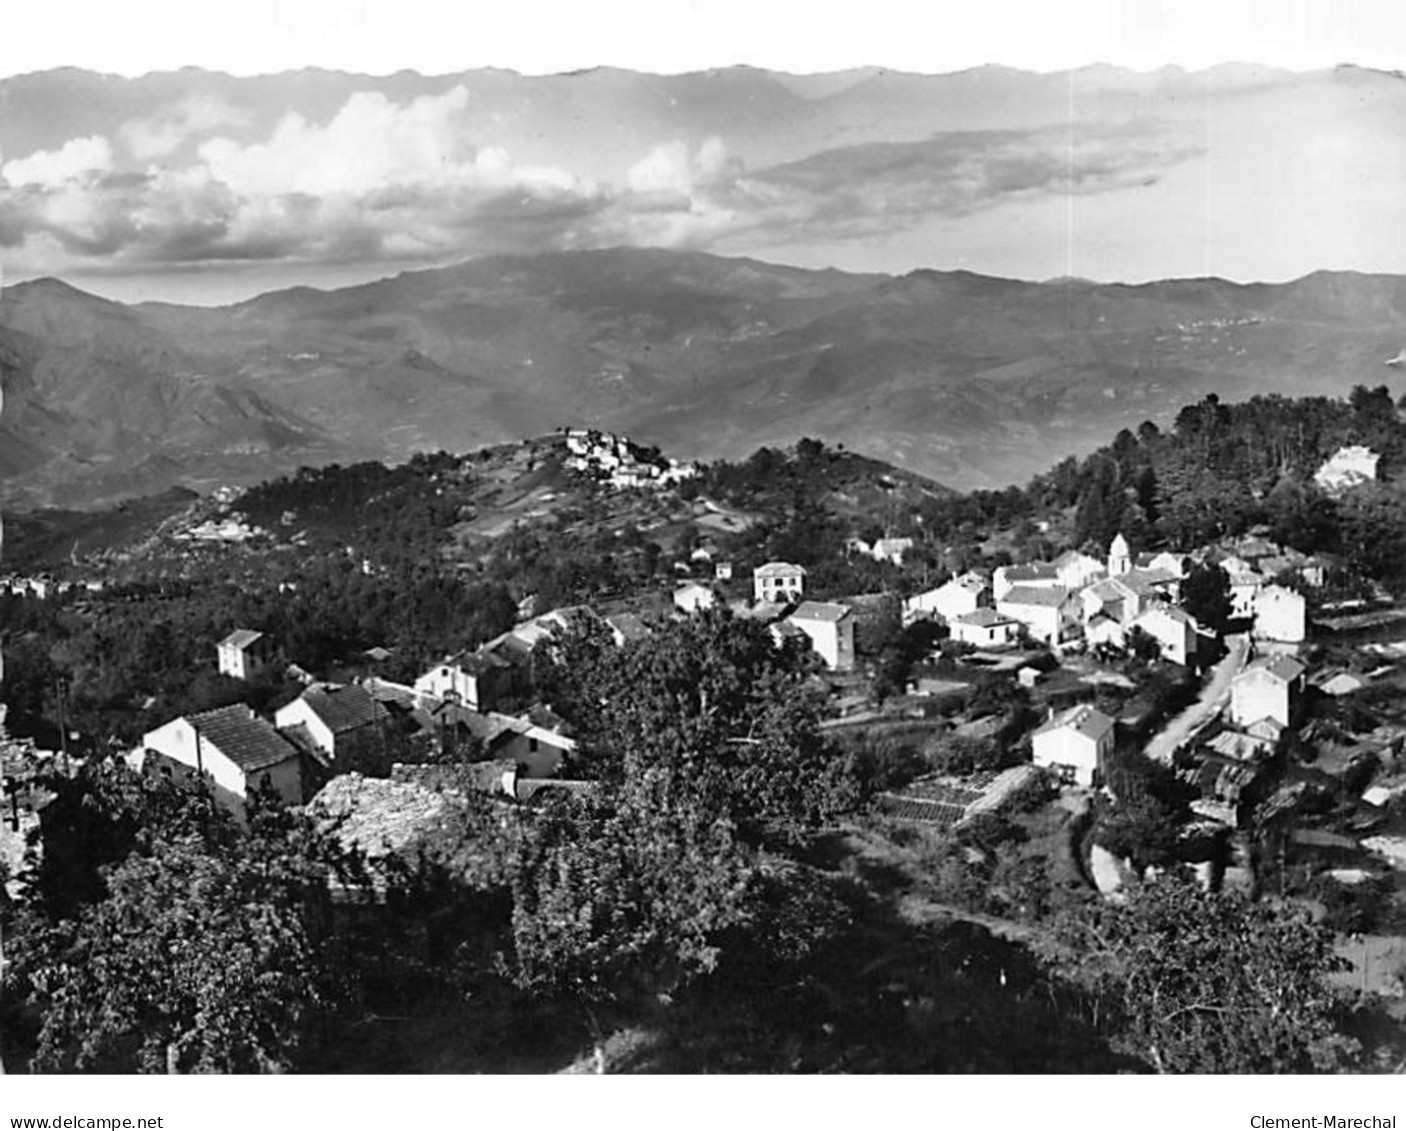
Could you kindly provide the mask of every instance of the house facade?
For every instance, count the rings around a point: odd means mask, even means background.
[[[217,666],[221,673],[240,680],[249,680],[261,669],[273,660],[275,649],[273,640],[257,630],[236,629],[217,644]]]
[[[1078,604],[1074,594],[1060,586],[1035,586],[1017,585],[1008,590],[1004,597],[997,597],[996,611],[1025,625],[1031,636],[1051,646],[1060,644],[1073,636],[1075,627],[1079,623]]]
[[[1072,550],[1059,555],[1054,561],[1058,584],[1072,590],[1077,590],[1104,576],[1106,572],[1105,563],[1087,554]]]
[[[682,612],[691,614],[712,608],[716,602],[716,595],[711,588],[695,583],[686,583],[675,590],[673,594],[673,602],[676,608]]]
[[[1035,731],[1032,736],[1033,761],[1035,765],[1055,771],[1064,781],[1091,788],[1101,780],[1105,764],[1114,744],[1114,720],[1090,705],[1082,704],[1053,717]]]
[[[1300,644],[1305,638],[1306,630],[1306,601],[1302,595],[1286,587],[1277,585],[1267,585],[1255,595],[1253,635],[1261,639]]]
[[[1194,619],[1180,609],[1165,605],[1154,605],[1134,620],[1134,627],[1141,629],[1158,642],[1163,660],[1185,666],[1195,659],[1198,646],[1198,632]]]
[[[770,562],[754,569],[754,600],[760,603],[791,603],[799,600],[803,597],[805,570],[801,566],[784,562]]]
[[[266,780],[286,804],[300,804],[303,800],[302,758],[299,751],[272,726],[242,703],[199,714],[179,717],[142,736],[143,765],[183,771],[187,775],[207,777],[219,802],[241,815],[251,792]]]
[[[996,648],[1009,646],[1017,639],[1022,625],[1013,618],[1003,615],[991,608],[981,607],[972,612],[952,618],[948,623],[952,640],[981,648]]]
[[[929,615],[938,615],[948,622],[992,604],[992,592],[985,579],[975,574],[968,573],[951,579],[943,585],[906,599],[902,607],[902,617],[905,624]]]
[[[1283,727],[1289,726],[1299,694],[1303,691],[1305,667],[1291,656],[1276,655],[1256,660],[1233,678],[1231,685],[1230,715],[1237,726],[1248,727],[1268,718]]]
[[[330,687],[325,685],[311,687],[296,699],[277,710],[274,717],[275,726],[280,729],[302,727],[312,744],[328,763],[335,762],[339,740],[345,748],[346,741],[357,733],[375,728],[389,720],[389,711],[363,686]]]
[[[819,654],[831,671],[851,671],[855,661],[854,644],[854,619],[851,609],[846,606],[827,602],[804,601],[787,619],[788,623],[805,634],[810,640],[813,650]]]
[[[504,697],[512,692],[516,684],[514,664],[486,646],[474,652],[467,652],[448,658],[415,680],[413,687],[416,694],[439,700],[453,700],[475,710],[489,710],[495,708]]]

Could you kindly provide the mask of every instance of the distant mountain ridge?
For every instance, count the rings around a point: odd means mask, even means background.
[[[1232,400],[1260,393],[1345,393],[1355,384],[1398,384],[1400,370],[1385,365],[1406,343],[1406,277],[1322,272],[1285,284],[1238,284],[1212,278],[1125,285],[1065,280],[1037,283],[926,269],[900,276],[803,269],[692,252],[612,249],[490,257],[327,292],[301,286],[218,308],[108,302],[51,279],[21,284],[0,292],[0,360],[6,397],[0,467],[4,493],[18,502],[86,505],[171,486],[253,481],[300,464],[355,458],[401,458],[423,449],[462,450],[579,423],[621,431],[687,458],[733,458],[809,435],[884,459],[959,489],[1019,482],[1148,418],[1165,423],[1178,408],[1210,391]]]

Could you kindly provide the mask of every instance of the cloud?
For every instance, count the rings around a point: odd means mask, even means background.
[[[46,271],[82,266],[156,271],[222,262],[371,263],[382,261],[433,263],[493,252],[628,245],[734,250],[884,237],[913,228],[936,215],[958,217],[1013,201],[1057,194],[1103,192],[1140,184],[1195,152],[1166,128],[1150,124],[1101,128],[947,132],[924,140],[843,146],[751,172],[717,135],[698,141],[669,138],[624,161],[616,183],[600,182],[549,162],[521,162],[507,148],[476,143],[470,92],[462,86],[399,103],[377,92],[354,93],[324,122],[287,112],[264,137],[241,139],[211,132],[248,122],[241,112],[214,98],[190,98],[120,128],[128,162],[115,170],[113,147],[102,137],[84,137],[0,166],[0,243]]]
[[[1197,156],[1202,150],[1159,123],[1128,126],[946,132],[920,141],[874,143],[829,149],[801,159],[748,174],[714,141],[692,155],[680,141],[658,147],[628,171],[627,192],[599,220],[599,238],[677,246],[716,246],[743,242],[866,239],[903,232],[935,216],[959,217],[1014,201],[1055,195],[1106,192],[1153,183],[1163,170]]]
[[[563,233],[600,205],[602,191],[593,181],[552,165],[516,162],[503,147],[477,148],[463,125],[469,94],[462,87],[399,105],[378,93],[356,93],[323,125],[289,112],[264,140],[242,143],[224,135],[200,141],[182,164],[150,165],[140,172],[109,173],[113,151],[104,139],[75,139],[53,153],[41,153],[3,167],[25,178],[0,189],[0,245],[15,247],[30,243],[50,261],[65,256],[106,259],[109,265],[188,265],[221,260],[371,261],[388,256],[430,261],[490,250],[531,250],[563,241]],[[164,116],[126,124],[121,133],[130,151],[170,155],[195,131],[232,118],[217,102],[187,101]]]
[[[160,113],[128,122],[121,127],[119,133],[128,151],[139,161],[147,161],[170,156],[191,138],[223,128],[247,125],[252,119],[252,115],[235,107],[223,99],[213,95],[190,95]]]
[[[72,180],[106,172],[112,168],[112,148],[107,139],[97,136],[70,139],[58,150],[35,152],[21,159],[11,160],[0,167],[0,178],[17,187],[36,186],[43,188],[55,188]]]

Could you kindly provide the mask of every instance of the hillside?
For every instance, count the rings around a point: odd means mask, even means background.
[[[694,253],[620,249],[487,258],[329,292],[302,287],[219,308],[115,304],[48,280],[9,288],[0,301],[0,357],[11,402],[0,468],[11,500],[84,504],[171,486],[257,480],[269,471],[345,458],[403,458],[418,450],[458,450],[546,432],[567,421],[622,431],[689,459],[741,458],[761,445],[787,445],[804,435],[842,444],[961,489],[1020,483],[1068,454],[1084,454],[1121,428],[1170,420],[1177,409],[1211,391],[1229,400],[1261,393],[1345,393],[1354,385],[1398,380],[1386,363],[1406,341],[1406,278],[1325,272],[1282,285],[1238,285],[1214,278],[1112,286],[1073,280],[1031,283],[958,272],[919,271],[900,277],[806,270]]]
[[[57,503],[89,507],[182,484],[209,488],[224,479],[260,476],[272,469],[333,458],[341,449],[326,433],[257,390],[222,381],[177,343],[128,307],[92,296],[58,281],[46,279],[7,288],[0,297],[0,370],[5,396],[0,468],[11,504]]]

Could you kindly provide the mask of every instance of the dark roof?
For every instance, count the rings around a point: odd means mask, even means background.
[[[203,739],[207,740],[247,774],[274,766],[299,756],[298,750],[267,721],[255,715],[251,708],[242,703],[229,706],[189,717],[189,721]]]
[[[415,706],[417,697],[414,688],[375,677],[371,677],[362,684],[369,693],[384,705],[388,703],[407,710]]]
[[[302,753],[310,757],[324,767],[330,767],[330,762],[326,753],[318,746],[306,724],[300,723],[292,726],[285,726],[277,728],[280,735],[287,739]]]
[[[1021,623],[1010,617],[999,613],[992,609],[983,607],[976,609],[969,613],[959,615],[952,620],[967,625],[988,628],[1006,624],[1016,624]]]
[[[339,688],[311,688],[301,697],[334,735],[348,732],[384,719],[388,717],[385,707],[362,686],[353,685]]]
[[[510,661],[488,646],[475,651],[461,653],[450,660],[449,664],[471,675],[483,675],[490,671],[511,667]]]
[[[1070,591],[1060,586],[1031,586],[1015,585],[998,601],[998,605],[1015,605],[1059,608],[1069,601]]]
[[[1029,564],[1006,567],[1003,577],[1012,582],[1055,579],[1058,575],[1058,568],[1052,563],[1029,563]]]

